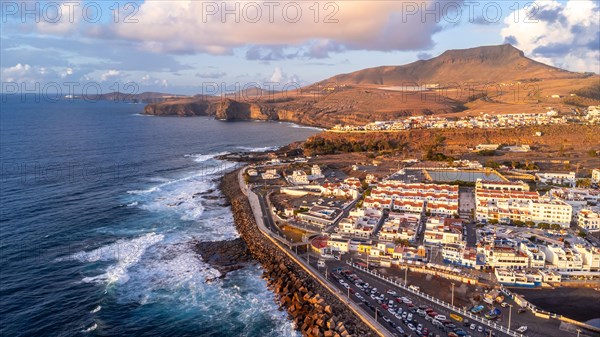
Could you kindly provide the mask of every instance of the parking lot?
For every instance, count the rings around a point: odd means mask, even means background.
[[[386,327],[397,336],[427,336],[438,337],[449,336],[453,337],[462,336],[506,336],[498,331],[490,331],[487,327],[460,319],[458,320],[452,318],[446,309],[424,299],[416,297],[401,289],[391,290],[390,286],[379,280],[368,275],[357,271],[345,268],[341,270],[329,271],[328,277],[334,279],[334,283],[341,291],[346,293],[349,299],[364,307],[367,312],[371,312],[382,325]]]

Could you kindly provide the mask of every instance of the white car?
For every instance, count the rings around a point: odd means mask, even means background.
[[[526,332],[528,328],[527,326],[522,326],[517,329],[516,330],[517,332],[522,333]]]
[[[413,331],[417,330],[416,329],[414,325],[410,323],[409,322],[408,327],[409,329]]]
[[[471,330],[475,330],[476,329],[476,325],[475,324],[471,324],[470,327]]]
[[[394,291],[392,290],[387,290],[386,293],[390,295],[394,295],[394,296],[398,294]]]
[[[435,319],[439,321],[443,321],[447,320],[446,316],[442,315],[439,315],[435,316]]]

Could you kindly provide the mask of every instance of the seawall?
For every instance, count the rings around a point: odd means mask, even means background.
[[[252,255],[262,266],[264,270],[263,276],[276,295],[281,308],[287,311],[290,317],[294,322],[297,329],[305,336],[325,337],[344,336],[375,336],[379,335],[366,325],[343,303],[317,282],[299,266],[268,239],[264,235],[258,228],[251,208],[247,199],[240,189],[237,178],[237,172],[231,172],[222,179],[221,189],[230,202],[237,229]]]

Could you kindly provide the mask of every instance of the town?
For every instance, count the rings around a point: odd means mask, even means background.
[[[479,116],[455,117],[447,118],[436,116],[416,116],[394,121],[378,121],[367,124],[363,126],[347,125],[337,125],[328,131],[337,132],[361,132],[394,131],[413,129],[438,129],[461,128],[512,128],[526,126],[557,125],[574,124],[587,124],[591,125],[600,124],[600,106],[590,106],[584,111],[580,113],[573,111],[565,113],[561,113],[549,107],[547,113],[525,114],[500,114],[496,115],[482,114]]]
[[[264,208],[272,226],[271,230],[299,254],[320,268],[336,280],[347,290],[358,291],[347,284],[347,274],[384,272],[401,285],[417,290],[428,287],[416,280],[433,275],[452,284],[462,284],[474,294],[463,306],[468,315],[480,314],[489,320],[502,319],[500,308],[518,306],[519,312],[529,310],[537,317],[557,318],[561,316],[530,303],[514,289],[553,289],[559,287],[587,287],[600,284],[600,168],[592,169],[588,178],[576,172],[538,172],[520,175],[520,179],[508,178],[495,169],[485,168],[477,162],[458,160],[460,165],[426,166],[416,159],[402,161],[403,166],[387,175],[366,166],[356,165],[340,170],[319,163],[318,157],[279,157],[272,153],[269,160],[252,165],[243,172],[244,182],[264,199]],[[529,331],[528,336],[544,336],[546,330],[538,325],[539,332]],[[518,316],[525,320],[519,328],[524,332],[527,328],[525,316]],[[450,320],[443,327],[450,337],[453,332],[447,329]],[[452,290],[451,302],[456,301]]]

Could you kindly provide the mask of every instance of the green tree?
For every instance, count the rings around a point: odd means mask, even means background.
[[[410,241],[406,239],[403,239],[399,238],[395,240],[394,239],[394,243],[401,246],[410,246]]]
[[[550,224],[548,223],[542,222],[537,224],[538,228],[543,229],[548,229],[550,228]]]
[[[580,237],[585,238],[587,235],[587,233],[583,230],[579,230],[578,235]]]
[[[578,179],[576,185],[578,186],[576,187],[586,188],[590,188],[592,183],[591,180],[592,179],[586,178],[582,179]]]

